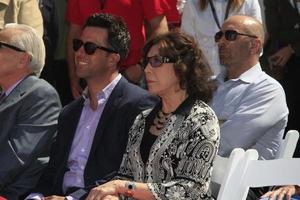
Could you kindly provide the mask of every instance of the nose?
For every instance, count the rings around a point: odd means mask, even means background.
[[[145,73],[149,73],[151,70],[150,71],[151,65],[150,67],[150,62],[148,62],[145,67],[144,70]]]
[[[84,45],[82,45],[78,50],[74,52],[76,55],[80,55],[85,54]]]

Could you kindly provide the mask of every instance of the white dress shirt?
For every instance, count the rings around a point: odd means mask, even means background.
[[[236,79],[231,79],[224,82],[225,73],[222,73],[217,77],[218,87],[214,94],[213,99],[210,105],[215,112],[220,122],[220,140],[219,155],[228,156],[234,148],[241,148],[248,149],[253,148],[257,150],[261,159],[274,159],[277,152],[282,141],[283,134],[287,123],[288,111],[284,91],[281,85],[274,79],[262,71],[260,64],[256,64],[256,65],[241,75]]]
[[[215,33],[219,31],[219,29],[215,21],[209,3],[207,8],[203,11],[200,10],[199,4],[199,0],[188,0],[185,4],[183,11],[181,29],[188,34],[194,37],[198,42],[204,53],[214,73],[214,75],[218,75],[221,71],[223,67],[220,65],[217,45],[215,42],[214,37]],[[261,11],[260,6],[258,0],[245,0],[245,1],[239,10],[230,11],[228,16],[237,15],[248,15],[253,17],[261,21]],[[227,5],[227,0],[213,0],[216,12],[221,26],[223,24]]]

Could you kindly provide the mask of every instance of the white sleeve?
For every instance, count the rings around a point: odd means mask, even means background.
[[[40,193],[32,193],[26,197],[25,200],[42,200],[44,196]]]
[[[247,2],[249,2],[249,6],[248,10],[249,8],[247,15],[249,15],[255,18],[261,22],[262,22],[262,19],[261,8],[258,0],[251,0]]]
[[[195,30],[194,26],[195,22],[195,15],[192,3],[193,3],[192,0],[188,0],[185,4],[182,15],[181,28],[182,31],[195,38],[196,38]]]
[[[275,155],[279,148],[287,121],[288,110],[286,105],[285,96],[282,88],[273,84],[261,84],[263,85],[256,86],[250,89],[245,94],[241,102],[237,105],[235,110],[225,122],[220,126],[221,130],[221,140],[219,154],[225,156],[229,155],[232,149],[238,147],[246,149],[253,148],[257,150],[261,159],[274,159]]]

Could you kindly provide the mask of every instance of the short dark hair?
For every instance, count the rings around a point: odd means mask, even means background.
[[[83,28],[88,27],[95,27],[104,28],[108,30],[108,43],[111,47],[114,50],[118,52],[120,56],[122,62],[127,56],[129,51],[130,45],[130,41],[131,41],[129,32],[127,27],[125,23],[121,17],[105,13],[98,13],[90,16],[87,20]]]
[[[191,97],[198,98],[207,103],[211,100],[213,93],[214,89],[216,88],[215,81],[211,78],[213,74],[211,69],[202,51],[193,38],[185,34],[179,30],[174,30],[169,32],[155,37],[149,40],[144,47],[143,51],[145,59],[150,49],[153,45],[160,44],[159,54],[162,56],[165,56],[177,61],[174,64],[174,70],[180,81],[180,87],[187,90],[187,92]]]

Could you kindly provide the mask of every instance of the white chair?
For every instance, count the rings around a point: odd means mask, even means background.
[[[231,199],[232,200],[245,200],[247,196],[250,187],[258,187],[278,185],[300,185],[300,175],[299,171],[300,165],[300,158],[283,158],[281,159],[269,160],[265,160],[247,159],[247,163],[244,169],[244,174],[240,177],[240,181],[232,182],[228,189],[230,191],[234,191],[235,193]]]
[[[286,135],[284,140],[281,145],[279,150],[276,156],[276,158],[292,158],[297,144],[297,142],[299,138],[299,132],[296,130],[289,130]]]
[[[256,150],[248,150],[246,153],[243,149],[239,148],[235,148],[231,153],[229,157],[229,158],[222,157],[218,155],[216,157],[214,161],[212,176],[212,180],[211,181],[220,185],[220,188],[218,192],[216,191],[218,194],[217,200],[234,200],[232,195],[236,193],[236,188],[230,186],[234,183],[240,182],[240,178],[241,178],[247,166],[249,158],[250,159],[258,159],[258,154]]]

